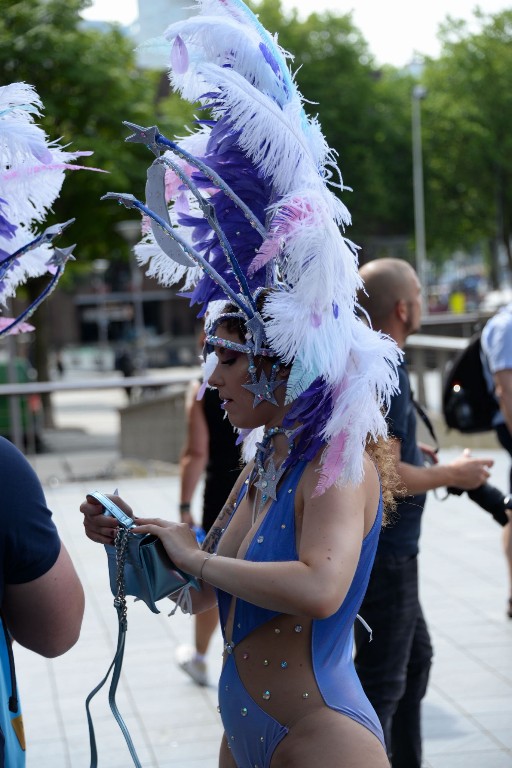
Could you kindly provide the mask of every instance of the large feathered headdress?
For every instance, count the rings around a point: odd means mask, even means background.
[[[56,141],[50,141],[41,127],[33,122],[42,110],[41,100],[32,86],[24,83],[13,83],[0,88],[0,303],[5,304],[7,299],[15,295],[17,287],[30,278],[49,274],[48,284],[38,297],[16,318],[0,317],[0,336],[33,329],[31,325],[24,322],[53,290],[64,270],[65,264],[72,256],[73,246],[64,249],[54,248],[52,242],[73,220],[48,227],[42,232],[38,230],[60,192],[66,170],[83,168],[70,162],[78,157],[91,154],[90,152],[65,152]]]
[[[342,234],[350,219],[347,209],[331,188],[344,189],[333,151],[328,147],[317,120],[308,118],[282,49],[241,0],[197,0],[197,15],[170,26],[164,35],[170,43],[171,84],[183,97],[209,111],[194,133],[174,142],[164,137],[156,126],[147,128],[125,123],[134,132],[126,140],[145,143],[157,157],[148,170],[145,205],[131,195],[111,193],[107,196],[143,211],[149,226],[136,251],[140,263],[147,265],[147,273],[167,285],[180,283],[191,301],[214,318],[217,301],[227,299],[238,308],[248,330],[247,350],[255,355],[267,352],[291,367],[286,398],[292,405],[287,420],[301,426],[295,449],[297,456],[312,456],[324,447],[320,492],[334,482],[360,481],[362,474],[362,455],[368,435],[386,434],[383,410],[397,383],[395,366],[399,354],[393,342],[372,331],[356,315],[356,294],[361,285],[357,269],[357,249]],[[258,310],[257,297],[263,287],[270,289],[264,305],[264,319]]]

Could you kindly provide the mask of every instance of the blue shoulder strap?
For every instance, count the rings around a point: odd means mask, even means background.
[[[1,731],[0,738],[0,765],[4,765],[10,768],[25,768],[25,740],[21,707],[18,697],[12,648],[10,635],[3,619],[0,616],[0,727]]]

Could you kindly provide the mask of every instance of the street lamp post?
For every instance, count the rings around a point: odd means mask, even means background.
[[[107,289],[105,281],[105,276],[109,263],[107,259],[99,258],[92,261],[92,269],[96,279],[96,283],[95,287],[98,295],[97,308],[97,318],[99,351],[99,366],[101,370],[105,370],[106,364],[105,355],[108,348],[108,334],[109,318],[106,303],[107,295]]]
[[[140,372],[145,371],[146,367],[145,338],[146,329],[145,329],[143,305],[143,297],[142,288],[143,278],[142,273],[136,262],[135,256],[133,252],[133,246],[137,243],[140,238],[141,230],[139,222],[132,220],[118,222],[115,226],[116,231],[120,234],[130,247],[130,266],[131,286],[133,299],[134,319],[135,345],[137,353],[137,365]]]
[[[426,89],[419,85],[415,85],[412,91],[412,140],[413,162],[413,190],[414,204],[415,240],[416,270],[420,281],[423,298],[423,313],[428,315],[427,276],[426,253],[425,222],[424,191],[421,122],[421,102],[425,97],[427,93]]]
[[[8,397],[8,406],[11,442],[20,450],[24,451],[23,438],[22,413],[20,399],[18,395]],[[17,352],[15,339],[13,335],[7,335],[6,339],[8,352],[7,365],[7,379],[8,383],[18,383],[18,373],[16,363],[16,354]],[[16,316],[13,310],[12,317]]]

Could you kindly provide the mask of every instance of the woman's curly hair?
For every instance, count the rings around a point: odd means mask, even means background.
[[[396,507],[396,497],[404,494],[404,490],[403,485],[397,471],[395,458],[392,449],[392,442],[393,438],[387,438],[379,437],[376,441],[372,439],[367,440],[366,450],[370,457],[374,462],[379,473],[381,483],[384,509],[383,524],[384,526],[393,521],[393,517]]]

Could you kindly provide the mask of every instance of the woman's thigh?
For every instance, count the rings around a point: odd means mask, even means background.
[[[309,768],[321,761],[322,768],[389,768],[389,763],[383,746],[376,736],[364,726],[342,714],[325,707],[307,715],[290,728],[288,734],[277,747],[272,757],[270,768]]]
[[[219,754],[219,768],[237,768],[236,764],[227,743],[227,740],[224,733],[221,743]]]

